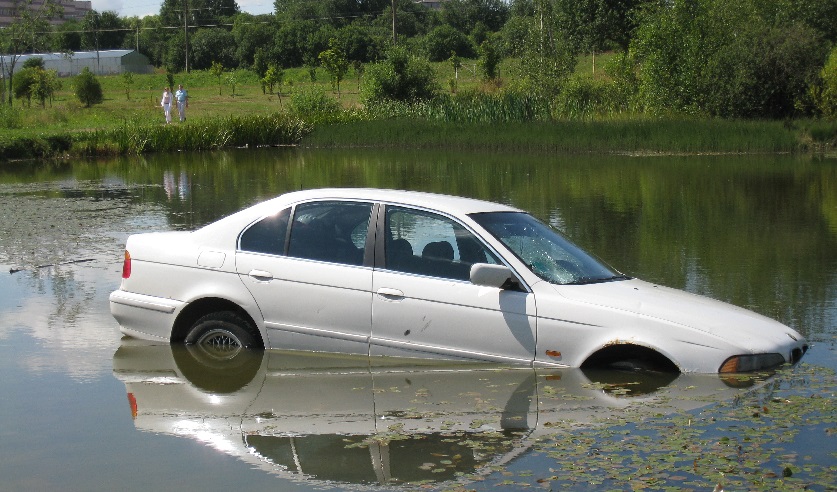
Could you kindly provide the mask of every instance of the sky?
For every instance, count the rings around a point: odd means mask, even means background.
[[[98,12],[109,11],[114,11],[121,17],[129,17],[136,16],[140,17],[159,14],[160,6],[163,0],[92,0],[92,8]],[[236,0],[241,10],[241,11],[253,14],[273,13],[273,0]]]

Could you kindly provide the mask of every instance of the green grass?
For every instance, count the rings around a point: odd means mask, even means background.
[[[121,76],[98,76],[105,98],[102,104],[84,108],[72,93],[72,79],[63,79],[63,87],[47,107],[15,101],[14,109],[0,108],[0,156],[2,160],[72,154],[105,154],[216,148],[226,146],[292,144],[301,141],[303,145],[324,146],[441,147],[571,152],[704,153],[827,151],[837,140],[837,124],[817,121],[777,122],[692,119],[678,117],[656,118],[614,111],[599,97],[608,93],[598,85],[578,86],[580,101],[546,100],[502,91],[505,81],[498,86],[482,82],[472,60],[465,60],[459,73],[456,96],[416,106],[394,105],[378,108],[361,108],[360,83],[353,70],[343,79],[339,96],[333,91],[326,72],[318,68],[314,82],[305,68],[286,69],[280,95],[263,93],[254,72],[235,71],[236,84],[234,93],[225,73],[220,80],[205,71],[174,75],[175,84],[184,84],[191,95],[187,123],[166,126],[158,99],[167,83],[165,73],[135,75],[128,91]],[[287,116],[292,99],[319,92],[333,98],[347,111],[335,117],[295,113],[296,119]],[[432,64],[443,93],[449,93],[453,69],[449,62]],[[596,57],[595,85],[605,81],[604,67],[607,55]],[[581,57],[576,74],[592,75],[592,57]],[[516,60],[505,60],[500,74],[513,74]],[[281,121],[280,130],[274,123],[266,124],[270,131],[259,131],[259,123]]]

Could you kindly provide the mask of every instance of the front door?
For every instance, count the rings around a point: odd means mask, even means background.
[[[450,218],[420,210],[401,207],[387,206],[384,216],[384,263],[382,268],[375,267],[373,282],[371,354],[422,357],[432,356],[449,359],[468,359],[532,363],[535,353],[535,297],[529,292],[473,285],[469,280],[470,266],[475,263],[499,263],[499,259],[465,227]]]

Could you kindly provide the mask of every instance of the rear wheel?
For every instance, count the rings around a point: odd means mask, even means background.
[[[217,358],[223,359],[228,356],[234,357],[237,352],[243,348],[262,348],[261,341],[251,324],[232,311],[224,311],[208,314],[198,319],[193,325],[184,340],[188,344],[198,346],[213,354]]]

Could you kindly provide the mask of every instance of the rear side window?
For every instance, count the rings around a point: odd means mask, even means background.
[[[299,205],[295,207],[287,253],[288,256],[351,265],[362,265],[367,234],[372,207],[372,203],[350,202],[313,202]]]
[[[285,209],[271,216],[265,218],[253,225],[242,234],[240,241],[240,249],[245,251],[277,255],[283,255],[285,251],[285,243],[291,209]]]

